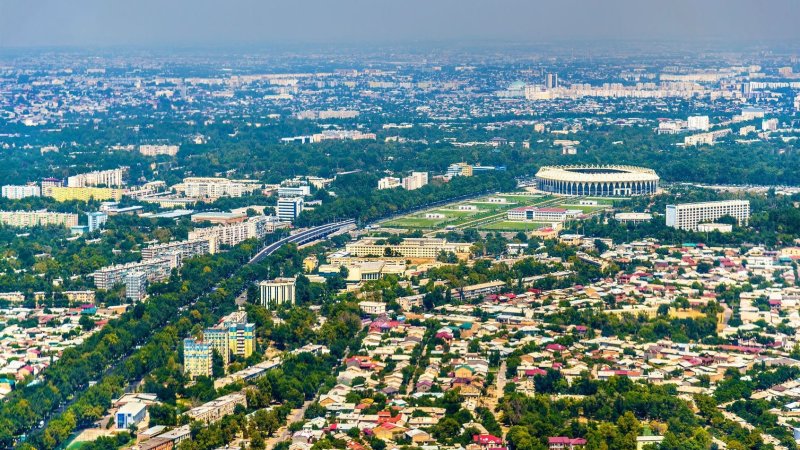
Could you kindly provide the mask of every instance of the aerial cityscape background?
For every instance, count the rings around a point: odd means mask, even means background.
[[[559,1],[475,0],[341,1],[0,1],[0,449],[161,450],[797,450],[800,433],[800,3],[791,0]]]

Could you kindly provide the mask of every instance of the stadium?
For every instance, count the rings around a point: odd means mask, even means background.
[[[612,165],[574,165],[570,166],[542,166],[536,174],[536,184],[538,189],[543,192],[555,195],[568,196],[583,196],[616,197],[651,195],[656,193],[660,179],[653,169],[632,166]]]

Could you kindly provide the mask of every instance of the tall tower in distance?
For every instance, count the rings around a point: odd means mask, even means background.
[[[546,88],[549,89],[553,89],[558,88],[559,85],[558,76],[556,73],[548,73],[546,76]]]

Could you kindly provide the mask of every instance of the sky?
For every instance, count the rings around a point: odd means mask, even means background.
[[[402,0],[0,0],[0,47],[36,47],[175,46],[301,44],[364,44],[434,42],[453,42],[457,43],[499,41],[534,44],[549,41],[587,41],[610,40],[646,41],[656,40],[744,42],[767,41],[800,42],[800,0]]]

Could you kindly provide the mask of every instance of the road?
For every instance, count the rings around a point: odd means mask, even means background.
[[[355,219],[349,219],[307,229],[281,239],[273,243],[269,244],[259,251],[248,263],[251,264],[262,260],[275,252],[284,245],[288,243],[292,243],[301,244],[324,237],[342,230],[346,228],[355,226]]]
[[[304,230],[267,245],[245,264],[251,264],[262,260],[276,251],[287,243],[303,243],[329,235],[355,225],[353,218]],[[145,336],[137,341],[137,346],[127,353],[118,357],[101,375],[96,382],[111,374],[113,370],[122,365],[147,341]],[[57,417],[80,398],[80,395],[74,395],[71,399],[61,405],[45,417],[42,424],[29,432],[45,428],[53,418]],[[181,312],[190,309],[204,296],[214,289],[209,289],[181,308]],[[236,297],[236,305],[242,304],[242,300],[246,300],[246,290]],[[82,430],[76,429],[76,434]]]

